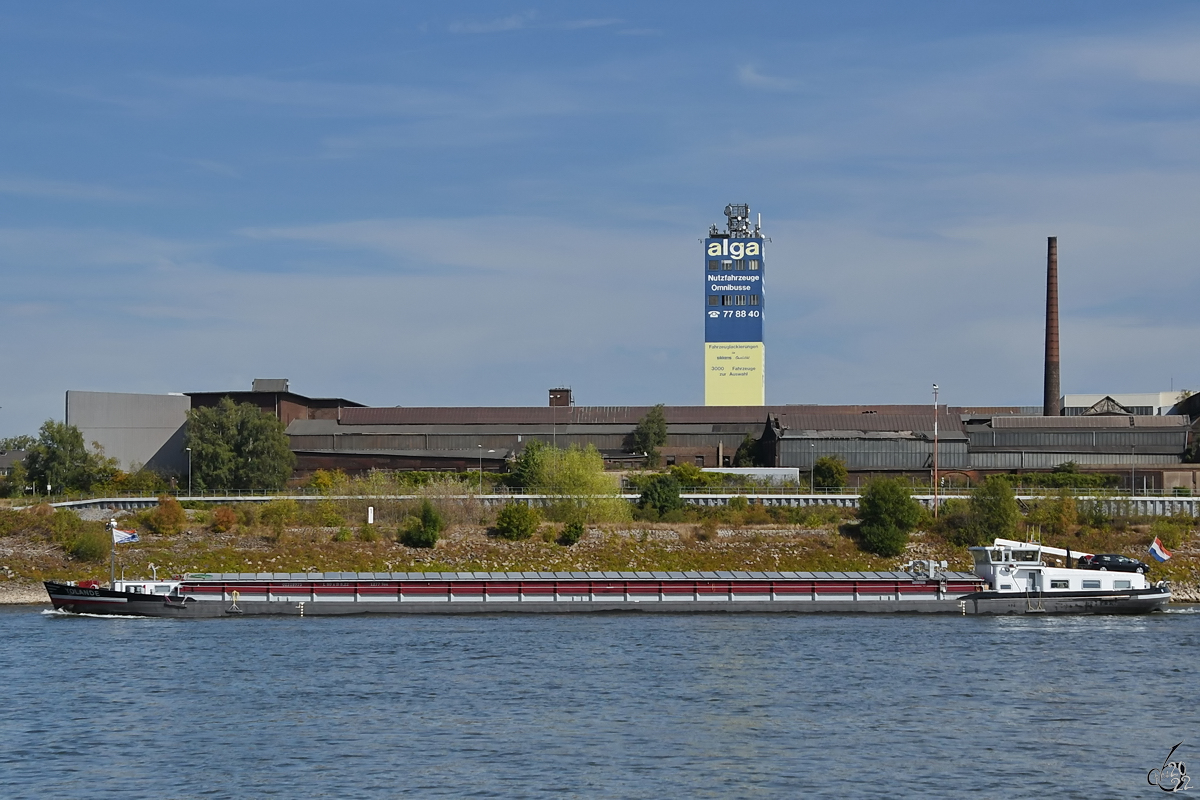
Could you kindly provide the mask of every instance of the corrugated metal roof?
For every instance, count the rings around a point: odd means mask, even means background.
[[[440,425],[455,424],[470,425],[491,424],[496,425],[635,424],[650,410],[650,406],[547,407],[393,407],[347,408],[342,411],[341,425]],[[867,417],[932,414],[925,405],[826,406],[816,405],[777,405],[773,406],[667,406],[663,409],[670,424],[711,424],[764,423],[768,416],[779,417],[782,424],[794,428],[786,419],[798,416],[827,415],[859,415]],[[992,413],[1017,412],[1016,407],[997,407]],[[964,409],[950,407],[946,416],[962,414]]]
[[[834,414],[793,415],[779,421],[787,428],[783,435],[788,438],[804,437],[805,433],[842,431],[855,432],[910,432],[922,435],[926,433],[932,438],[934,416],[932,412],[922,415],[897,415],[871,414],[854,416]],[[957,415],[939,414],[937,418],[940,435],[965,437],[965,429],[961,420]]]
[[[1062,429],[1093,428],[1173,428],[1186,427],[1189,423],[1188,417],[1178,416],[1122,416],[1081,416],[1067,417],[1063,416],[1039,417],[994,417],[990,425],[994,428],[1039,428]]]

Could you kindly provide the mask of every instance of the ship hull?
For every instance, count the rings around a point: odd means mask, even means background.
[[[439,615],[536,613],[874,613],[986,615],[1049,614],[1143,614],[1162,610],[1170,600],[1169,589],[1156,587],[1122,592],[1082,592],[1055,594],[1021,594],[978,591],[979,585],[895,581],[891,579],[839,581],[741,579],[720,581],[596,581],[585,586],[579,581],[498,582],[490,587],[477,580],[450,580],[321,584],[217,583],[187,585],[179,596],[132,593],[46,582],[46,589],[55,608],[68,613],[175,618],[207,618],[257,616]]]

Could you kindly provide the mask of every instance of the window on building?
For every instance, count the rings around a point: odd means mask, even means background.
[[[760,260],[748,260],[747,263],[748,269],[754,271],[760,269]]]
[[[666,463],[669,467],[675,465],[676,461],[676,457],[672,455],[666,457]]]
[[[735,295],[735,305],[747,305],[747,295]]]
[[[738,271],[745,271],[746,267],[745,264],[745,260],[740,259],[734,261],[734,269]]]
[[[708,261],[708,270],[714,272],[719,271],[720,267],[720,260],[712,259]]]
[[[749,304],[753,306],[758,306],[760,303],[760,297],[757,295],[749,295]]]
[[[720,304],[720,299],[718,295],[708,295],[708,306],[716,306]]]
[[[703,455],[699,455],[695,456],[695,464],[700,467],[704,467],[705,463],[705,459]]]
[[[729,306],[733,305],[733,295],[721,295],[721,306]]]

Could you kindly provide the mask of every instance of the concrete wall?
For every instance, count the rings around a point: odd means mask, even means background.
[[[183,441],[186,416],[191,404],[188,396],[69,391],[66,395],[66,422],[79,428],[89,449],[94,440],[102,447],[106,456],[116,458],[122,469],[128,470],[140,464],[161,473],[186,477],[188,466]]]

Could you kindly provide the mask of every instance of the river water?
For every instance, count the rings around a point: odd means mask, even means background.
[[[23,606],[0,611],[0,798],[516,797],[549,798],[1047,797],[1084,798],[1162,796],[1145,778],[1180,741],[1176,755],[1200,774],[1199,680],[1200,615],[1188,609],[1145,617],[984,617],[869,615],[551,615],[173,620],[70,617]]]

